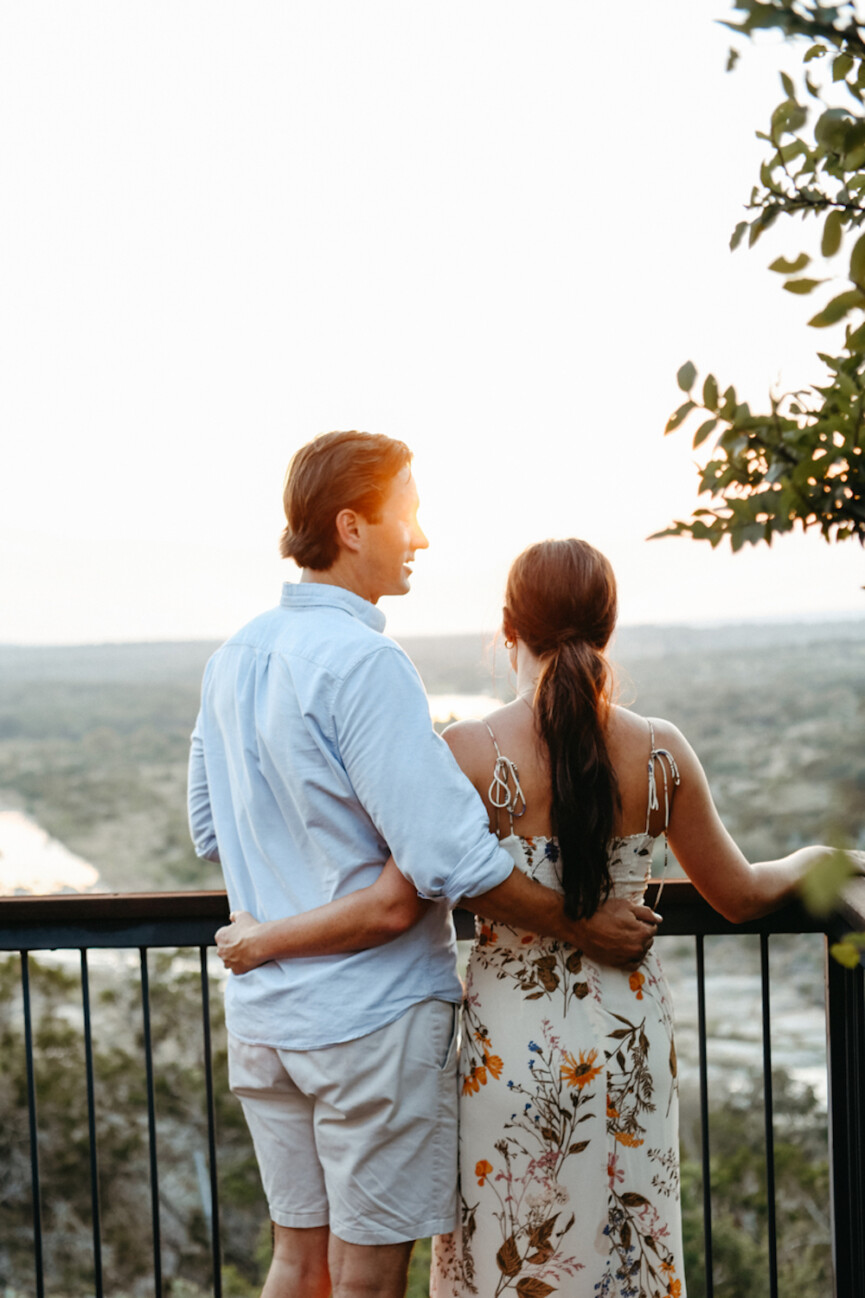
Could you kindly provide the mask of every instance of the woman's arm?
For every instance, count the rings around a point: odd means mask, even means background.
[[[676,727],[667,722],[655,721],[656,746],[669,749],[678,764],[681,780],[673,799],[668,835],[671,849],[687,875],[710,904],[727,919],[735,923],[757,918],[776,908],[795,893],[798,882],[808,868],[823,857],[833,855],[836,849],[825,846],[809,846],[774,860],[752,863],[747,860],[722,823],[715,807],[704,770],[692,748]]]
[[[271,921],[259,922],[246,911],[232,913],[230,923],[216,931],[217,952],[228,969],[237,974],[242,974],[270,960],[298,956],[346,953],[384,944],[411,928],[420,918],[428,903],[418,896],[415,888],[399,871],[391,856],[374,884],[302,914]]]

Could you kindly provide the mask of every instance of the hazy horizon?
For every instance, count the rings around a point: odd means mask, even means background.
[[[841,610],[825,612],[806,612],[797,616],[785,613],[764,615],[643,621],[618,620],[616,631],[659,630],[700,630],[747,628],[818,627],[826,629],[839,625],[865,623],[865,608],[859,611]],[[235,633],[230,631],[223,636],[163,637],[154,638],[59,641],[26,641],[0,640],[0,650],[50,649],[54,650],[117,647],[177,646],[219,644]],[[493,640],[498,632],[480,627],[454,631],[422,631],[394,634],[387,626],[384,631],[400,641],[472,638]]]

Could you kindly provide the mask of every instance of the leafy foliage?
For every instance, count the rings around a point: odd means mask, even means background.
[[[781,77],[785,98],[774,108],[767,131],[757,133],[769,148],[747,206],[752,218],[738,223],[731,240],[733,250],[746,239],[750,248],[782,216],[822,221],[820,262],[815,271],[809,253],[774,260],[769,268],[784,277],[783,287],[794,296],[808,295],[829,284],[828,298],[808,323],[817,330],[845,321],[844,345],[839,354],[817,353],[827,372],[826,384],[770,398],[767,413],[753,413],[731,385],[722,390],[711,373],[696,393],[697,371],[690,361],[680,368],[677,382],[687,398],[670,417],[665,430],[669,434],[701,411],[704,416],[692,437],[695,449],[715,436],[711,457],[700,473],[699,494],[710,497],[710,506],[696,509],[689,521],[677,521],[655,536],[686,535],[715,545],[728,536],[733,549],[763,541],[769,544],[778,532],[816,527],[828,541],[855,538],[865,545],[865,233],[858,233],[865,222],[865,37],[852,4],[824,5],[818,1],[738,0],[739,21],[724,24],[744,36],[769,28],[806,41],[801,88],[785,72]],[[840,92],[848,98],[841,107],[826,101]],[[739,55],[733,50],[727,67],[733,67]]]

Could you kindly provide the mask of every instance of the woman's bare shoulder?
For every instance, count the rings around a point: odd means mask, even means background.
[[[614,707],[611,716],[611,736],[614,744],[626,746],[633,752],[634,747],[643,748],[648,753],[650,737],[654,751],[661,749],[669,752],[678,765],[684,770],[701,769],[699,761],[690,743],[680,729],[668,719],[657,717],[645,717],[622,707]]]
[[[484,722],[476,719],[466,719],[452,722],[442,731],[442,737],[452,750],[469,746],[480,742],[484,736],[489,744],[489,733]]]
[[[489,779],[489,773],[494,763],[495,755],[489,730],[483,721],[469,719],[452,723],[443,731],[442,736],[462,770],[479,790]]]
[[[664,718],[643,716],[629,709],[616,705],[611,709],[610,722],[612,731],[623,738],[632,739],[644,737],[647,745],[652,734],[654,735],[654,747],[658,748],[670,745],[687,745],[687,740],[675,724]]]

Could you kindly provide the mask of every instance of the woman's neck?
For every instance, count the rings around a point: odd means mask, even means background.
[[[525,698],[530,702],[533,697],[541,671],[541,661],[520,641],[517,649],[516,674],[516,692],[519,697]]]

